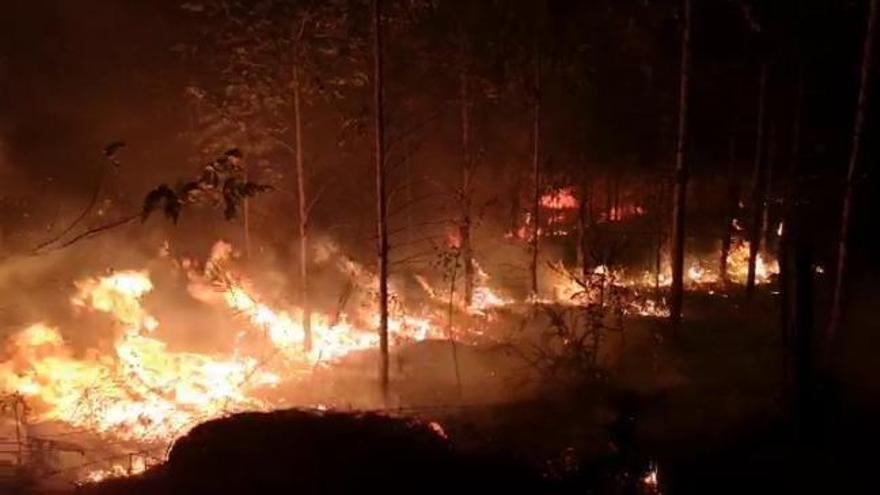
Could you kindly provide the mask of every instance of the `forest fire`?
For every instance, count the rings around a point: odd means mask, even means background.
[[[695,0],[467,2],[447,0],[189,0],[178,2],[8,2],[0,25],[0,276],[0,494],[76,495],[410,493],[414,486],[430,492],[665,494],[756,491],[756,483],[784,492],[803,487],[803,461],[815,468],[806,488],[829,493],[855,492],[845,483],[872,475],[860,444],[880,435],[875,322],[879,248],[872,236],[878,177],[865,165],[878,155],[875,83],[880,0],[699,2]]]
[[[70,303],[81,312],[104,314],[111,320],[113,334],[101,338],[102,345],[79,353],[69,346],[59,329],[38,322],[9,337],[5,349],[10,359],[0,363],[0,389],[6,394],[21,394],[31,411],[30,422],[57,421],[72,429],[91,431],[99,436],[144,445],[167,444],[200,422],[237,411],[272,408],[272,402],[260,397],[283,381],[297,380],[297,368],[308,370],[317,365],[327,366],[350,353],[376,347],[379,339],[371,328],[357,329],[344,316],[333,323],[327,314],[313,314],[314,347],[309,353],[303,350],[302,310],[278,311],[264,304],[224,266],[232,247],[224,243],[217,243],[203,273],[188,270],[190,292],[197,300],[227,307],[231,318],[243,319],[244,325],[227,339],[234,343],[232,350],[224,355],[171,351],[167,343],[154,335],[162,323],[144,308],[143,299],[155,289],[147,271],[123,271],[77,281]],[[396,344],[444,335],[426,319],[402,315],[392,320],[391,331]],[[258,329],[284,359],[274,359],[245,344]],[[119,466],[89,470],[84,477],[93,480],[121,474]],[[490,291],[486,304],[495,303]],[[374,314],[365,319],[374,324]]]
[[[305,351],[301,308],[278,310],[262,302],[247,281],[232,270],[233,247],[218,241],[204,265],[188,259],[176,264],[185,271],[188,292],[195,300],[227,310],[230,318],[241,323],[225,339],[232,343],[230,352],[213,354],[173,351],[157,334],[163,324],[145,308],[144,299],[156,289],[147,271],[128,270],[77,280],[70,303],[79,313],[104,315],[112,322],[112,334],[101,338],[99,345],[80,353],[68,344],[58,328],[38,322],[9,337],[5,348],[10,359],[0,364],[0,390],[7,394],[21,394],[32,410],[31,422],[57,421],[75,429],[84,429],[105,437],[144,445],[167,444],[201,421],[238,411],[267,409],[278,406],[270,398],[275,387],[309,373],[315,366],[328,367],[352,353],[377,348],[378,338],[371,326],[376,324],[375,306],[365,307],[362,314],[333,316],[319,312],[312,313],[313,348]],[[555,284],[554,298],[541,303],[570,305],[603,304],[602,298],[613,297],[622,302],[624,314],[659,317],[668,315],[668,307],[653,289],[654,277],[648,273],[638,276],[600,266],[590,272],[595,279],[585,285],[563,277]],[[419,318],[402,309],[395,312],[389,325],[394,344],[448,338],[442,311]],[[480,283],[474,290],[474,300],[465,312],[487,318],[499,309],[518,304],[488,285],[489,275],[477,264]],[[370,286],[376,278],[345,256],[338,262],[340,270]],[[119,464],[87,470],[82,476],[93,481],[134,471]],[[733,281],[740,281],[745,247],[740,243],[729,260]],[[716,282],[712,272],[691,267],[689,275],[694,287]],[[260,350],[253,342],[265,339],[273,351]],[[761,263],[760,280],[765,282],[772,272]],[[364,322],[367,326],[359,329],[353,321]],[[440,295],[425,285],[435,299]]]

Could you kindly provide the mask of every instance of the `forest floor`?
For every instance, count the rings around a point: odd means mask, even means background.
[[[446,420],[454,438],[478,437],[477,445],[490,445],[494,452],[520,456],[533,466],[543,462],[542,473],[556,479],[560,491],[571,493],[645,493],[639,483],[651,469],[656,469],[661,493],[831,493],[846,489],[858,494],[871,485],[876,454],[865,455],[880,439],[880,397],[876,377],[880,375],[880,360],[872,357],[880,332],[872,313],[872,300],[855,301],[850,312],[850,327],[859,329],[848,335],[840,380],[816,412],[817,421],[797,431],[787,417],[783,393],[782,341],[775,296],[764,291],[751,304],[739,295],[690,294],[687,301],[688,317],[679,334],[661,341],[654,337],[665,334],[662,321],[647,319],[627,322],[628,346],[609,378],[558,394],[547,394],[537,401],[458,414]]]
[[[876,304],[869,296],[852,304],[849,327],[860,329],[845,337],[846,357],[834,400],[829,400],[809,429],[794,430],[784,411],[781,389],[783,372],[779,318],[774,294],[763,292],[750,304],[738,295],[689,294],[687,301],[687,320],[674,339],[667,334],[663,320],[641,317],[626,321],[627,342],[623,353],[610,372],[574,388],[547,386],[527,398],[492,404],[417,410],[416,417],[440,423],[461,457],[517,466],[544,480],[547,493],[665,493],[827,493],[838,492],[861,493],[873,474],[876,454],[865,455],[880,439],[878,382],[880,363],[872,354],[880,335],[872,311]],[[651,484],[650,472],[655,471],[659,486]]]

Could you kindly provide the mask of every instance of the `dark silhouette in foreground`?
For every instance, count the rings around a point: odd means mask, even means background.
[[[441,432],[429,424],[374,414],[356,414],[286,410],[269,413],[245,413],[203,423],[175,443],[167,462],[138,476],[82,487],[80,492],[97,495],[188,494],[259,494],[292,493],[302,494],[365,493],[401,494],[408,493],[448,493],[486,489],[534,493],[538,480],[516,468],[464,458],[456,454]]]

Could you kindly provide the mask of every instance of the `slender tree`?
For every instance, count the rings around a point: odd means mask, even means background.
[[[736,168],[736,143],[735,138],[731,137],[730,142],[728,172],[727,180],[728,184],[724,222],[722,233],[721,252],[719,263],[719,272],[721,281],[725,284],[729,284],[730,280],[728,270],[728,260],[732,243],[734,224],[739,209],[740,195],[740,183]]]
[[[533,145],[532,162],[533,186],[532,219],[531,254],[530,272],[531,290],[533,296],[537,297],[539,292],[538,283],[538,265],[540,241],[540,208],[541,186],[541,161],[540,157],[541,149],[541,65],[538,16],[536,16],[536,20],[534,44],[533,119]]]
[[[379,306],[380,370],[380,390],[384,403],[388,405],[389,393],[388,314],[389,293],[388,286],[388,253],[389,249],[387,221],[387,201],[385,163],[384,85],[383,72],[382,5],[382,0],[374,0],[372,10],[374,79],[373,84],[373,106],[375,139],[374,148],[376,192],[377,198],[377,243],[379,290]]]
[[[672,283],[670,299],[670,320],[675,329],[681,324],[683,304],[683,290],[685,231],[685,221],[688,175],[687,151],[689,82],[690,72],[691,18],[691,0],[683,0],[683,9],[679,98],[678,131],[674,177],[672,225]]]
[[[760,237],[760,245],[765,253],[769,253],[770,247],[770,228],[771,210],[773,191],[774,169],[776,165],[776,133],[775,126],[771,126],[769,136],[767,162],[764,168],[764,177],[761,208],[762,211]]]
[[[301,305],[303,314],[304,348],[306,352],[311,351],[312,345],[311,311],[308,270],[309,260],[308,215],[306,184],[306,176],[304,168],[304,145],[302,137],[301,91],[299,67],[296,63],[293,68],[293,88],[296,172],[298,191],[298,210],[300,251],[299,255]]]
[[[778,281],[780,296],[780,308],[783,348],[783,368],[782,372],[784,388],[783,393],[789,398],[792,379],[795,374],[792,368],[794,335],[804,318],[794,315],[795,310],[806,310],[803,304],[799,305],[796,296],[794,270],[796,266],[793,248],[793,238],[796,208],[797,190],[800,162],[801,118],[802,118],[804,85],[803,76],[803,62],[800,62],[797,78],[797,84],[792,121],[790,157],[786,174],[786,182],[782,208],[783,212],[782,233],[779,243],[779,263],[780,271]]]
[[[251,238],[250,215],[250,206],[249,199],[244,199],[242,207],[244,243],[244,251],[246,260],[251,258]],[[247,165],[245,165],[244,174],[246,181],[248,174]]]
[[[766,61],[761,64],[758,92],[758,105],[754,171],[752,183],[752,216],[749,226],[749,248],[748,269],[746,285],[746,293],[749,298],[753,296],[756,283],[756,269],[757,257],[761,247],[761,221],[763,214],[763,198],[764,170],[765,163],[764,156],[764,129],[766,106],[766,94],[769,65]]]
[[[475,271],[471,238],[472,228],[471,206],[472,200],[471,182],[472,170],[471,139],[471,110],[472,106],[469,88],[469,76],[464,57],[464,35],[462,35],[462,54],[460,78],[461,129],[462,159],[460,192],[461,208],[461,217],[459,223],[459,234],[464,273],[464,305],[471,306],[473,299],[474,281]]]
[[[860,85],[853,129],[851,151],[846,176],[838,244],[837,263],[834,282],[834,290],[830,317],[826,333],[827,343],[832,344],[838,332],[843,312],[843,297],[848,255],[848,240],[850,232],[851,214],[853,205],[855,184],[858,174],[858,169],[865,121],[867,109],[867,102],[870,73],[873,60],[874,41],[878,12],[878,0],[871,0],[864,42],[860,79]]]

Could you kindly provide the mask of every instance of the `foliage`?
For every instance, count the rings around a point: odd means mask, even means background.
[[[167,218],[176,223],[184,206],[190,204],[205,203],[223,206],[224,215],[227,220],[235,218],[241,203],[244,199],[269,190],[270,186],[255,183],[246,180],[242,163],[243,156],[238,149],[232,149],[204,167],[200,176],[196,180],[185,182],[173,188],[163,183],[148,193],[144,199],[141,215],[142,221],[146,221],[155,210],[161,210]]]
[[[201,27],[201,38],[195,45],[177,47],[179,51],[205,65],[205,78],[185,89],[197,112],[197,126],[192,135],[202,153],[211,154],[230,146],[246,147],[251,155],[264,156],[279,151],[293,151],[294,85],[298,89],[304,105],[337,104],[347,100],[348,92],[368,86],[364,53],[367,36],[356,21],[359,11],[354,3],[337,0],[323,2],[270,0],[255,2],[236,0],[217,0],[183,5],[184,9],[197,16]],[[361,127],[342,116],[342,131]]]

